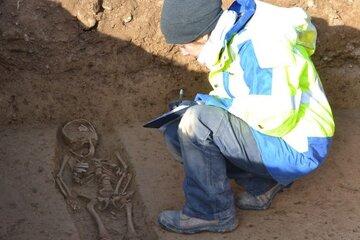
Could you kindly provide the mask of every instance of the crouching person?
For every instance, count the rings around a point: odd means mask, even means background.
[[[334,124],[331,110],[314,66],[310,58],[315,49],[316,31],[305,12],[298,8],[281,8],[263,2],[250,0],[236,0],[229,9],[222,11],[220,0],[165,0],[162,11],[161,28],[167,42],[171,44],[178,44],[183,54],[195,57],[210,70],[209,81],[214,90],[208,95],[199,93],[195,99],[204,103],[189,108],[181,119],[171,122],[163,129],[167,145],[176,158],[182,162],[185,171],[184,190],[186,200],[182,210],[161,212],[158,219],[160,225],[167,230],[182,233],[194,233],[203,231],[218,232],[234,231],[238,224],[235,212],[235,205],[241,209],[254,210],[268,209],[275,195],[294,181],[312,172],[322,164],[327,155],[334,131]],[[231,178],[245,188],[245,192],[235,198],[229,183]]]

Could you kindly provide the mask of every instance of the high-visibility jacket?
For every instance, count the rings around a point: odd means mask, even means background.
[[[311,172],[320,166],[327,155],[335,129],[332,112],[317,72],[310,58],[315,51],[316,35],[316,30],[307,14],[300,8],[283,8],[259,1],[247,0],[238,0],[223,14],[236,13],[237,17],[233,25],[227,33],[216,56],[216,60],[210,66],[209,81],[213,89],[209,95],[198,94],[196,99],[201,100],[206,104],[221,107],[242,119],[253,129],[253,133],[264,162],[270,174],[280,183],[287,184]]]

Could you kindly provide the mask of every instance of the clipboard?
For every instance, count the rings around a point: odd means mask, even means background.
[[[198,102],[194,101],[184,101],[184,103],[182,103],[174,108],[170,111],[160,116],[155,118],[143,125],[143,127],[148,128],[159,128],[168,123],[182,116],[189,107],[199,104]]]

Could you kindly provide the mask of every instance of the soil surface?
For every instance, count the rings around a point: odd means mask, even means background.
[[[82,3],[94,3],[90,1],[60,0],[19,1],[0,0],[0,67],[1,71],[0,94],[0,124],[34,124],[51,122],[60,123],[78,117],[83,117],[93,121],[96,125],[111,126],[115,124],[146,120],[155,114],[164,111],[169,100],[177,98],[179,89],[184,87],[186,96],[190,99],[197,92],[207,92],[209,88],[205,69],[199,66],[195,61],[182,56],[174,45],[166,45],[159,28],[159,18],[162,1],[150,0],[111,0],[95,1],[103,5],[98,7]],[[345,108],[359,106],[360,81],[358,77],[360,70],[360,0],[324,1],[307,0],[309,1],[279,0],[273,2],[283,6],[299,6],[305,8],[318,28],[318,47],[314,60],[333,106]],[[85,29],[77,17],[84,22],[98,21],[90,30]],[[225,5],[229,5],[230,1],[226,0]]]
[[[166,110],[168,102],[178,98],[179,89],[185,89],[185,98],[191,98],[198,92],[210,91],[206,69],[192,59],[182,56],[177,46],[165,44],[159,28],[159,22],[162,0],[60,0],[15,1],[0,0],[0,188],[5,194],[0,195],[0,239],[96,239],[95,224],[85,210],[75,213],[68,207],[54,183],[53,176],[58,169],[61,156],[56,130],[65,123],[76,118],[85,118],[93,122],[100,136],[100,142],[96,154],[100,157],[120,149],[130,162],[132,169],[137,175],[132,187],[137,190],[134,200],[134,221],[139,233],[138,239],[178,239],[164,234],[156,225],[156,214],[162,209],[180,207],[182,199],[181,187],[182,171],[179,165],[161,162],[169,158],[160,136],[141,129],[141,123]],[[356,156],[358,152],[359,132],[348,139],[348,125],[357,128],[359,115],[346,113],[344,119],[338,126],[339,134],[332,153],[348,165],[343,166],[340,160],[331,161],[319,175],[315,174],[309,180],[301,181],[267,214],[245,213],[242,218],[248,218],[244,239],[269,239],[265,233],[273,239],[292,239],[286,232],[311,239],[360,239],[358,192]],[[343,109],[360,109],[360,0],[273,0],[269,2],[284,6],[298,6],[303,8],[311,15],[318,30],[317,52],[313,58],[333,108],[342,114]],[[113,239],[127,239],[125,212],[114,213],[107,212],[103,215]],[[253,226],[268,226],[256,232]],[[220,238],[235,239],[235,235],[225,235]],[[158,160],[156,169],[149,162]],[[161,201],[157,201],[161,194],[167,194]],[[226,0],[223,7],[228,6],[232,1]],[[342,151],[344,143],[348,153]],[[299,229],[309,233],[301,235]],[[344,224],[334,224],[344,220]]]
[[[166,232],[157,226],[156,219],[159,212],[165,209],[179,209],[183,206],[184,200],[182,189],[183,171],[181,166],[166,149],[162,135],[158,132],[140,128],[141,124],[120,128],[114,134],[120,135],[132,162],[137,172],[139,191],[149,213],[150,220],[160,239],[173,240],[269,240],[360,240],[360,206],[359,202],[360,194],[360,185],[358,155],[360,132],[360,110],[338,110],[335,113],[338,129],[330,156],[322,167],[314,173],[296,182],[288,189],[277,195],[269,209],[265,211],[247,211],[237,209],[239,225],[235,231],[225,234],[202,233],[189,236]],[[232,188],[236,194],[243,190],[234,183]],[[346,126],[352,125],[351,130]]]

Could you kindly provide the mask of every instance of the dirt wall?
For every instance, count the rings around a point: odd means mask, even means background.
[[[0,0],[0,125],[23,124],[36,124],[50,122],[60,123],[78,117],[84,117],[107,126],[136,121],[144,121],[166,109],[166,103],[171,99],[176,99],[178,90],[184,87],[187,97],[191,97],[197,92],[210,90],[206,78],[206,70],[193,61],[181,56],[177,47],[165,44],[159,28],[159,18],[162,1],[148,0],[135,1],[113,0],[95,1],[99,5],[85,6],[81,0],[57,0],[19,1]],[[322,1],[293,1],[271,1],[284,6],[299,6],[305,8],[312,17],[318,29],[318,47],[314,60],[330,100],[334,108],[348,108],[360,106],[359,92],[360,88],[360,45],[360,0]]]

